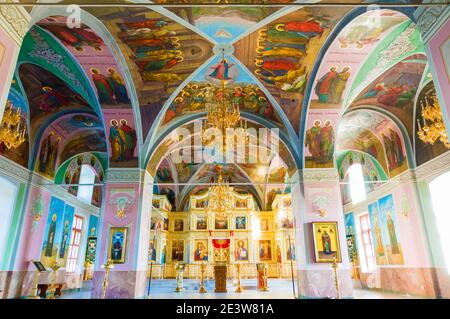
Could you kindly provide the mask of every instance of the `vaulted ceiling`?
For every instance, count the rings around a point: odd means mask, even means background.
[[[288,5],[293,1],[269,1],[286,5],[267,7],[256,6],[172,7],[167,5],[181,1],[160,0],[157,6],[84,7],[80,28],[70,28],[64,7],[35,7],[30,14],[34,22],[23,42],[9,98],[16,107],[21,106],[28,129],[28,142],[17,153],[1,150],[3,155],[52,179],[59,166],[80,154],[94,152],[109,158],[106,165],[111,168],[130,167],[148,168],[159,184],[154,191],[170,193],[177,208],[185,207],[187,195],[203,190],[201,184],[209,181],[217,163],[186,161],[176,165],[170,155],[180,151],[179,141],[172,136],[179,127],[193,131],[194,123],[204,120],[206,104],[215,102],[221,93],[215,71],[225,57],[227,83],[225,97],[240,106],[241,115],[254,128],[279,128],[280,151],[265,163],[224,163],[224,170],[238,190],[253,193],[261,209],[265,207],[274,193],[286,191],[287,183],[299,168],[339,167],[343,160],[333,156],[335,148],[340,155],[350,151],[366,153],[386,175],[391,177],[416,164],[415,145],[416,100],[423,87],[431,83],[424,49],[412,17],[413,8],[374,9],[361,7]],[[315,132],[324,128],[327,134],[320,144],[314,142]]]

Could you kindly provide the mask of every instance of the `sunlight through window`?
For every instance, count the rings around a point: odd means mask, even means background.
[[[438,228],[438,232],[441,240],[440,240],[447,270],[450,275],[450,250],[448,250],[446,244],[450,242],[450,232],[448,232],[448,228],[450,225],[450,212],[448,208],[448,191],[450,187],[450,171],[433,180],[429,185],[433,210],[436,217],[436,223]]]
[[[80,200],[90,204],[92,200],[93,190],[94,186],[93,185],[95,181],[95,174],[92,168],[88,165],[83,165],[81,169],[80,177],[79,182],[80,185],[78,191],[77,198]]]
[[[364,179],[362,170],[362,166],[359,164],[353,164],[349,169],[349,180],[350,192],[353,204],[356,204],[365,200],[366,198]]]

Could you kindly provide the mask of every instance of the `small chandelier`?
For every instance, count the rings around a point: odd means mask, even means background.
[[[432,95],[432,99],[431,104],[425,96],[425,107],[422,100],[421,103],[421,114],[423,122],[422,127],[418,118],[417,120],[418,128],[417,136],[424,142],[432,145],[438,140],[444,144],[446,148],[450,149],[450,144],[448,138],[447,132],[442,118],[442,114],[436,94],[435,93]]]
[[[25,142],[26,138],[26,125],[21,126],[21,110],[20,106],[15,112],[13,109],[12,101],[8,101],[4,112],[2,121],[0,127],[0,142],[4,144],[7,149],[15,149]]]
[[[207,210],[208,214],[213,215],[219,218],[224,218],[230,215],[233,215],[235,211],[235,200],[232,187],[229,186],[227,182],[224,181],[223,176],[222,166],[217,164],[216,169],[218,173],[217,179],[214,180],[213,185],[209,187],[208,192],[208,201]]]

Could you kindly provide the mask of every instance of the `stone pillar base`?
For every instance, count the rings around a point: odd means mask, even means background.
[[[108,277],[108,284],[105,299],[135,299],[144,298],[146,295],[147,282],[146,271],[118,271],[110,270]],[[92,299],[102,299],[103,284],[105,273],[104,271],[95,271],[93,281]]]
[[[297,270],[297,278],[299,293],[299,298],[314,299],[333,299],[337,297],[336,290],[335,279],[334,272],[330,264],[330,269],[317,269]],[[351,278],[351,269],[338,269],[339,287],[339,295],[340,299],[346,299],[353,298],[353,284]]]

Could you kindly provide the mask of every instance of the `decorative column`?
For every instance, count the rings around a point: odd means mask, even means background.
[[[107,174],[106,191],[99,228],[99,242],[96,260],[92,298],[101,298],[102,292],[102,285],[105,273],[100,267],[111,257],[114,267],[109,273],[108,286],[105,297],[106,299],[125,298],[142,298],[146,296],[148,264],[148,254],[150,235],[150,216],[152,197],[153,178],[144,170],[136,169],[110,169]]]
[[[424,6],[416,10],[415,15],[418,27],[421,33],[421,37],[425,47],[431,72],[442,111],[445,124],[448,132],[450,132],[450,92],[448,89],[450,85],[450,8],[447,3],[442,5]],[[424,3],[438,3],[443,1],[437,0],[425,0]]]
[[[341,201],[338,175],[336,169],[305,169],[295,176],[294,184],[292,188],[292,201],[295,224],[296,256],[298,291],[299,298],[336,298],[337,294],[334,269],[333,268],[333,257],[329,257],[330,261],[322,262],[323,252],[320,252],[319,260],[315,253],[323,250],[322,242],[317,237],[315,242],[312,222],[319,222],[336,223],[337,231],[329,234],[331,241],[331,251],[337,251],[339,261],[337,267],[339,294],[339,298],[351,298],[353,291],[351,277],[351,267],[346,246],[345,225]]]

